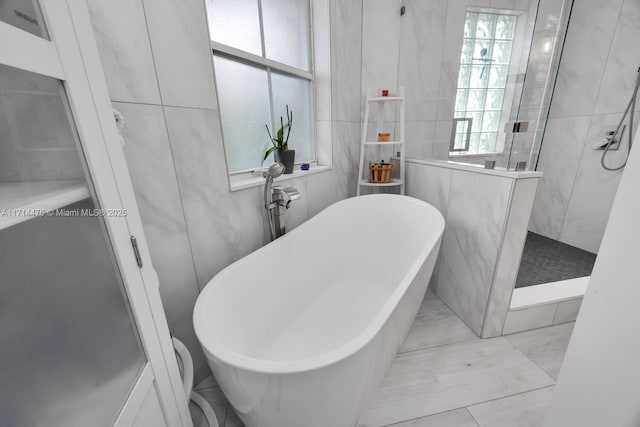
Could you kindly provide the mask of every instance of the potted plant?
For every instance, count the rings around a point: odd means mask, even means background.
[[[282,163],[285,167],[284,174],[289,174],[293,173],[293,169],[295,158],[295,150],[289,150],[288,146],[288,142],[291,130],[292,122],[292,111],[289,111],[288,104],[286,107],[287,122],[285,124],[282,116],[280,117],[281,125],[279,129],[272,135],[267,124],[265,124],[268,134],[272,146],[265,151],[263,163],[271,153],[274,153],[275,161]]]

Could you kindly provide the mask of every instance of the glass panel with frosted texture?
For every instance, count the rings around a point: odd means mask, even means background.
[[[495,64],[509,64],[511,55],[511,51],[512,41],[496,41],[493,46],[492,58]]]
[[[472,133],[470,137],[469,152],[476,152],[478,151],[480,134],[478,133]]]
[[[491,67],[489,75],[489,88],[504,88],[506,85],[508,73],[508,66],[495,65]]]
[[[486,88],[488,84],[489,73],[489,69],[490,65],[484,64],[486,65],[476,65],[472,66],[471,70],[471,74],[469,82],[469,88]]]
[[[265,43],[265,52],[267,58],[301,69],[310,70],[309,34],[310,30],[308,0],[261,0]]]
[[[476,30],[475,35],[476,38],[487,39],[493,38],[495,30],[496,23],[497,17],[495,14],[479,14],[478,17]]]
[[[490,111],[494,110],[497,111],[501,111],[503,103],[504,90],[500,89],[489,89],[486,94],[485,111]]]
[[[491,56],[490,52],[492,41],[490,40],[474,40],[473,55],[473,59],[476,63],[483,58],[490,59]]]
[[[497,133],[481,133],[480,138],[479,145],[477,149],[480,152],[494,152],[496,149],[497,137]]]
[[[0,270],[3,276],[0,297],[0,425],[19,427],[35,426],[64,427],[111,426],[129,394],[145,362],[136,327],[130,313],[122,280],[102,217],[85,214],[100,206],[90,196],[91,183],[83,174],[82,156],[61,83],[54,79],[0,65],[0,150],[2,154],[2,173],[0,181],[0,208],[18,208],[28,202],[36,209],[44,207],[42,200],[54,198],[60,201],[58,215],[42,216],[17,209],[13,214],[22,221],[9,223],[0,217]]]
[[[257,0],[206,0],[209,27],[211,40],[257,55],[262,56],[262,52],[258,6]]]
[[[40,37],[47,38],[47,36],[41,14],[36,1],[32,0],[0,0],[0,21],[4,22]]]
[[[266,70],[235,61],[214,54],[215,73],[224,142],[230,173],[260,168],[265,150],[270,146],[265,124],[271,128],[271,122],[267,75]]]
[[[464,64],[469,64],[472,62],[474,55],[474,46],[475,44],[474,40],[464,40],[461,55],[461,63]]]
[[[467,100],[468,90],[466,89],[461,89],[457,91],[456,104],[456,108],[455,106],[456,111],[462,111],[466,110],[466,106]]]
[[[498,130],[500,117],[500,111],[496,111],[494,112],[484,112],[482,123],[482,132],[493,132]]]
[[[471,74],[471,66],[469,65],[461,65],[460,68],[458,82],[458,88],[464,88],[469,87],[469,81]]]
[[[286,115],[285,107],[289,104],[289,108],[293,113],[293,123],[289,143],[289,149],[296,149],[296,162],[308,161],[315,160],[315,153],[313,149],[313,133],[311,104],[311,84],[308,80],[288,76],[276,73],[272,73],[273,104],[274,108],[274,116],[277,122],[276,126],[279,126],[279,117]]]
[[[477,111],[483,110],[485,102],[485,95],[486,91],[482,89],[473,89],[469,91],[466,110]]]
[[[515,30],[516,16],[500,15],[497,19],[495,38],[498,39],[506,39],[511,40],[514,38]]]
[[[465,117],[471,118],[473,122],[472,126],[472,130],[473,132],[477,132],[481,131],[483,113],[481,112],[466,112]]]
[[[467,13],[465,22],[464,33],[463,37],[466,38],[473,38],[475,35],[476,28],[477,24],[478,14],[469,12],[470,13]]]

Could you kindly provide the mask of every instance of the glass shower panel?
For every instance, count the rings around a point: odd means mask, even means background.
[[[0,152],[2,156],[0,183],[0,268],[2,275],[0,290],[0,425],[16,427],[39,426],[66,427],[111,426],[121,409],[146,362],[99,205],[93,197],[92,184],[84,172],[83,157],[69,112],[62,83],[54,79],[0,65]]]
[[[522,94],[512,121],[527,123],[527,130],[523,132],[508,134],[508,153],[507,168],[514,169],[519,162],[526,162],[527,170],[536,170],[538,155],[543,138],[560,60],[560,56],[569,19],[572,1],[559,2],[551,0],[539,0],[538,13],[530,45],[530,51],[526,74],[522,83]]]

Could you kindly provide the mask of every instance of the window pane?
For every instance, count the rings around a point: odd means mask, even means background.
[[[457,91],[456,104],[455,110],[458,111],[462,111],[466,110],[467,96],[468,90],[464,89],[462,89]]]
[[[476,33],[476,38],[485,38],[483,39],[493,38],[495,30],[496,22],[497,15],[493,14],[479,14],[478,19]]]
[[[474,89],[469,91],[467,106],[466,110],[477,111],[483,110],[485,102],[484,95],[485,97],[485,91],[481,89]]]
[[[464,88],[469,86],[469,81],[471,70],[471,66],[467,65],[461,65],[459,73],[458,88]]]
[[[309,13],[307,0],[262,0],[262,9],[266,57],[285,64],[306,70],[310,70],[309,45]]]
[[[479,145],[480,135],[479,133],[472,133],[470,137],[469,152],[477,152],[478,150]]]
[[[468,64],[472,62],[474,50],[474,40],[464,40],[463,45],[461,56],[461,63],[464,64]]]
[[[207,0],[207,11],[209,26],[211,40],[249,52],[257,55],[262,56],[262,52],[258,8],[257,0]]]
[[[509,64],[510,60],[511,53],[511,49],[512,41],[496,41],[493,48],[492,58],[496,64]]]
[[[497,20],[496,31],[495,39],[507,39],[511,40],[514,38],[514,34],[516,18],[515,16],[500,15]]]
[[[480,140],[478,150],[480,152],[494,152],[496,149],[497,133],[481,133],[480,136]]]
[[[501,110],[503,102],[504,90],[500,89],[488,89],[486,97],[485,110]]]
[[[482,132],[494,132],[498,130],[500,117],[500,112],[485,112],[483,117],[482,128]]]
[[[40,37],[46,37],[41,20],[40,14],[35,2],[31,0],[2,0],[0,3],[0,21],[16,27]]]
[[[478,15],[477,13],[467,13],[464,31],[464,38],[474,38],[477,23]]]
[[[482,119],[482,112],[470,112],[465,114],[465,116],[471,118],[472,120],[472,130],[473,132],[477,132],[481,131]]]
[[[483,65],[474,65],[471,70],[471,74],[469,84],[469,88],[486,88],[488,84],[489,71],[490,65],[487,64]]]
[[[299,162],[315,160],[315,153],[313,149],[313,135],[311,103],[311,83],[303,79],[272,73],[272,84],[274,115],[278,128],[279,124],[279,118],[286,115],[286,104],[293,113],[293,121],[289,143],[289,148],[296,150],[295,162]]]
[[[508,66],[492,66],[489,75],[489,88],[505,88],[507,79],[508,70]]]
[[[473,53],[473,58],[476,62],[475,63],[483,58],[490,59],[490,50],[492,41],[488,40],[478,40],[474,42]]]
[[[271,124],[266,70],[241,63],[219,56],[215,55],[214,60],[215,72],[223,134],[227,156],[229,172],[235,172],[257,168],[261,166],[264,152],[269,145],[265,124]]]

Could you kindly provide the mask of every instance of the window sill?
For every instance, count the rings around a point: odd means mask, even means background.
[[[230,191],[233,192],[245,189],[264,185],[265,178],[258,176],[252,176],[242,175],[237,177],[231,176],[230,179]],[[276,184],[280,182],[295,179],[314,174],[333,170],[333,166],[322,166],[312,165],[309,170],[304,171],[299,169],[299,165],[296,165],[293,174],[284,174],[274,180]]]

